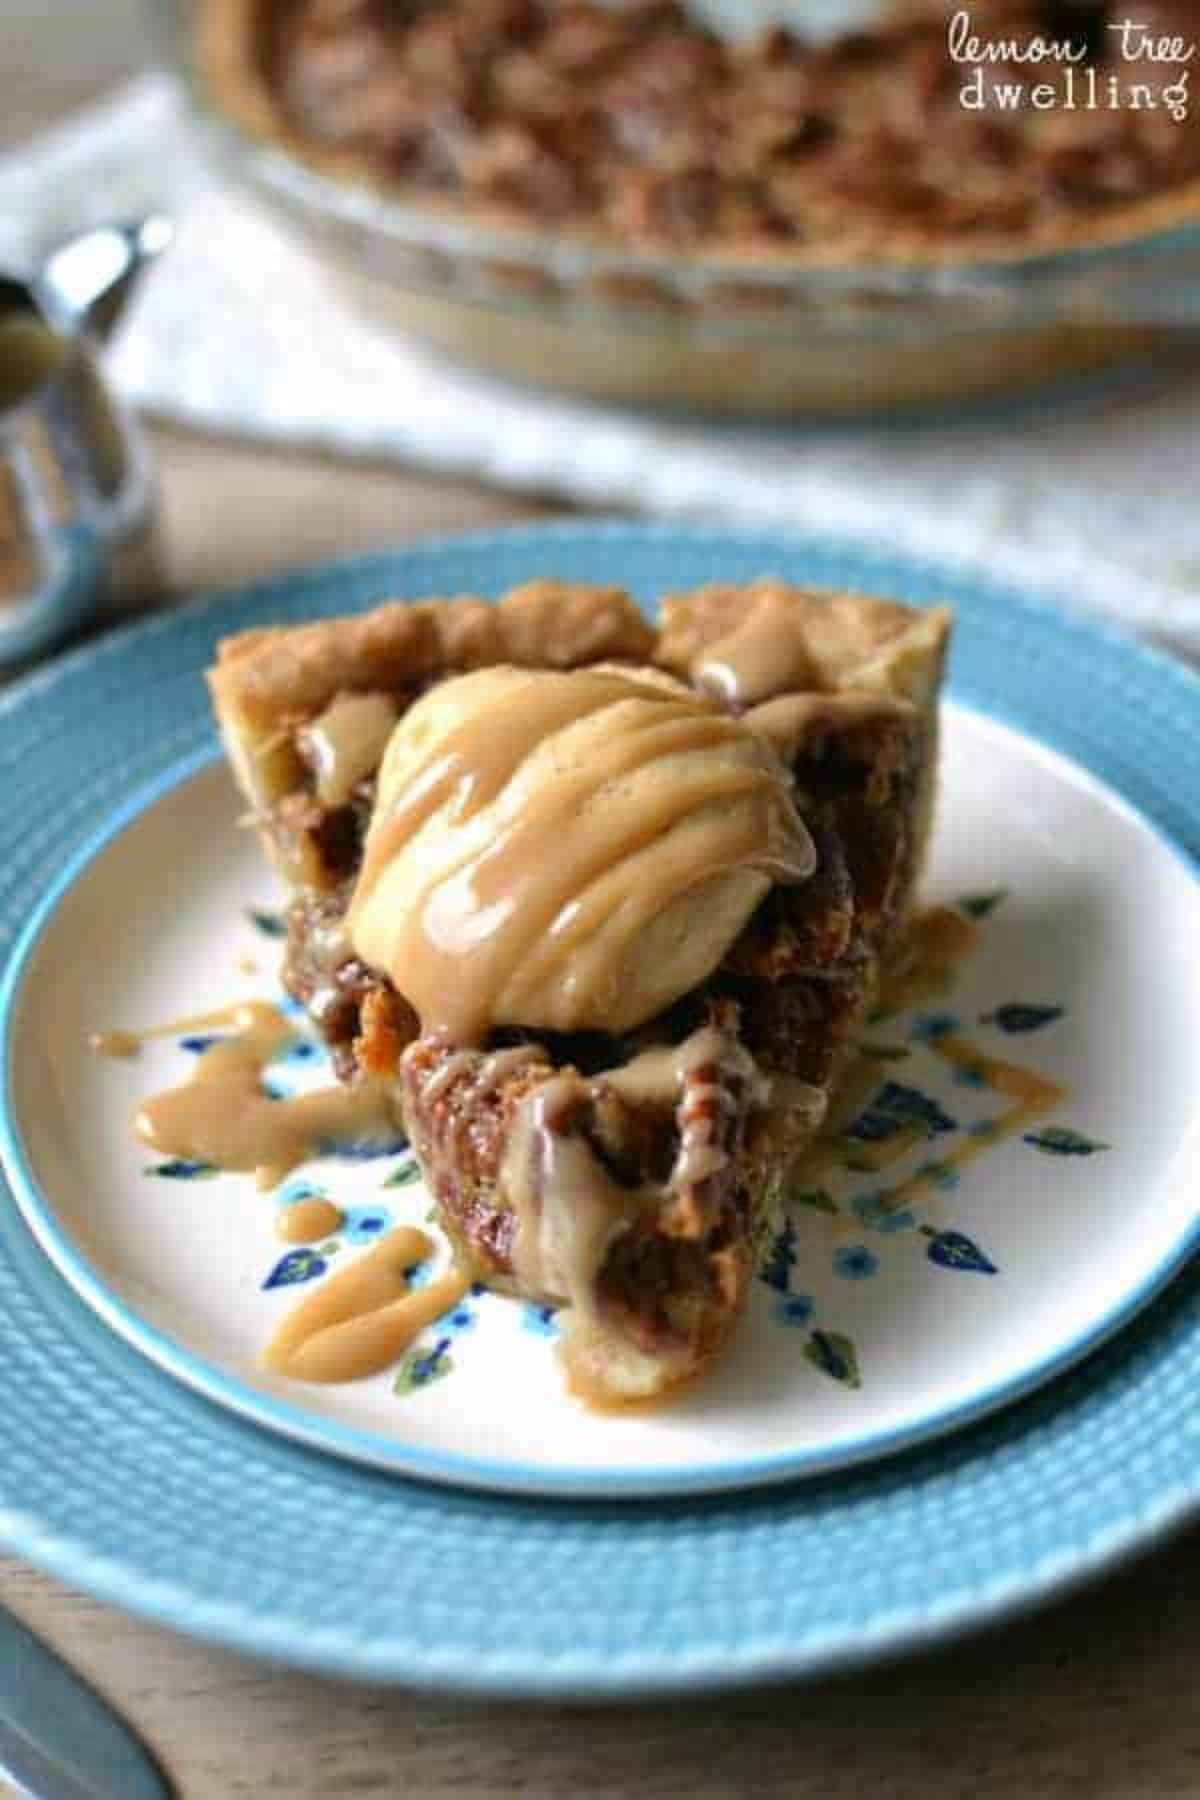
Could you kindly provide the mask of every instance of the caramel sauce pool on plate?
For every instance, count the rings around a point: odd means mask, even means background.
[[[277,1215],[275,1227],[276,1235],[286,1243],[297,1245],[309,1244],[330,1236],[344,1224],[345,1216],[340,1207],[328,1199],[314,1196],[287,1206]]]
[[[965,1138],[924,1173],[919,1171],[879,1196],[880,1211],[897,1213],[928,1194],[938,1176],[960,1169],[1056,1108],[1068,1090],[1038,1073],[989,1055],[955,1032],[932,1037],[927,1048],[954,1067],[969,1070],[1012,1104],[992,1120],[986,1133]],[[881,981],[878,1005],[890,1011],[906,1010],[948,991],[956,968],[977,942],[977,928],[951,908],[932,906],[914,914]],[[879,1068],[867,1048],[856,1056],[840,1079],[824,1129],[791,1173],[801,1186],[818,1185],[828,1171],[852,1153],[856,1165],[881,1170],[901,1159],[925,1135],[919,1126],[903,1129],[877,1144],[847,1140],[843,1128],[855,1116],[879,1081]]]
[[[234,1028],[199,1056],[190,1080],[144,1100],[134,1120],[137,1135],[157,1150],[234,1171],[255,1171],[259,1188],[271,1186],[327,1142],[391,1123],[383,1090],[370,1084],[320,1089],[292,1098],[271,1098],[262,1088],[262,1075],[271,1058],[295,1033],[285,1016],[270,1003],[250,1001],[139,1032],[95,1033],[91,1046],[105,1055],[135,1056],[145,1040],[205,1028]],[[454,1269],[420,1290],[409,1289],[408,1272],[433,1253],[433,1242],[419,1229],[399,1227],[323,1284],[286,1314],[263,1353],[265,1367],[293,1379],[319,1383],[351,1382],[387,1369],[420,1331],[457,1304],[469,1289],[471,1276]],[[332,1202],[316,1195],[282,1210],[275,1229],[285,1242],[306,1243],[327,1236],[344,1224],[344,1213]]]
[[[128,1043],[209,1026],[236,1028],[199,1055],[190,1079],[145,1099],[135,1115],[134,1130],[142,1141],[165,1155],[208,1163],[223,1170],[254,1172],[259,1188],[269,1188],[327,1144],[391,1127],[391,1115],[383,1087],[366,1081],[351,1087],[329,1086],[288,1098],[273,1098],[262,1089],[263,1071],[280,1048],[296,1034],[279,1008],[262,1001],[251,1001],[139,1033],[99,1034],[92,1044],[110,1054],[129,1055]]]
[[[418,1229],[401,1226],[295,1306],[276,1329],[262,1357],[266,1368],[296,1380],[327,1384],[357,1380],[387,1369],[419,1332],[462,1300],[470,1286],[471,1276],[454,1269],[426,1287],[410,1290],[407,1272],[434,1252],[432,1241]]]

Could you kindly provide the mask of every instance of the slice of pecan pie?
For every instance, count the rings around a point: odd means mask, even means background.
[[[938,690],[949,625],[947,613],[764,581],[667,597],[655,631],[620,589],[536,581],[491,604],[472,598],[389,604],[362,616],[238,635],[222,644],[210,686],[232,766],[290,896],[285,980],[329,1044],[343,1079],[388,1084],[459,1259],[488,1284],[569,1307],[563,1351],[574,1387],[602,1403],[649,1396],[701,1369],[725,1341],[744,1303],[758,1238],[787,1169],[815,1131],[908,907],[927,837],[935,782]]]

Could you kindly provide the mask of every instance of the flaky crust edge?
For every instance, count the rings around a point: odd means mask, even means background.
[[[265,810],[301,778],[291,739],[295,728],[322,710],[339,692],[417,690],[438,677],[501,663],[530,667],[569,668],[599,661],[649,661],[656,635],[626,592],[617,586],[537,580],[512,588],[493,604],[474,596],[389,601],[361,614],[327,618],[295,626],[249,630],[221,640],[207,678],[227,754],[252,810]]]
[[[815,710],[827,714],[854,696],[856,705],[869,696],[924,707],[937,689],[952,615],[943,607],[917,608],[849,591],[798,587],[768,578],[740,585],[713,584],[663,599],[661,628],[651,626],[624,588],[541,579],[512,588],[493,604],[474,596],[387,601],[367,611],[290,626],[251,629],[222,639],[207,677],[226,752],[252,811],[264,811],[302,779],[292,739],[295,730],[344,691],[418,691],[436,678],[499,663],[564,669],[607,660],[656,665],[677,674],[733,629],[763,591],[771,590],[804,610],[822,680],[820,696],[804,695],[796,726]]]

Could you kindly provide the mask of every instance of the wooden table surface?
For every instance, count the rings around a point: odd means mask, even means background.
[[[146,1735],[187,1800],[222,1800],[226,1796],[584,1796],[708,1797],[742,1795],[947,1800],[954,1796],[1184,1797],[1200,1795],[1200,1712],[1190,1692],[1200,1658],[1200,1532],[1193,1532],[1130,1569],[1028,1620],[913,1659],[832,1681],[683,1704],[605,1708],[464,1705],[321,1681],[248,1663],[113,1612],[10,1559],[0,1558],[0,1598],[96,1682]],[[354,467],[157,430],[151,434],[161,463],[167,569],[172,592],[232,582],[330,553],[546,510],[483,489],[376,467]],[[0,23],[0,144],[20,137],[139,63],[145,53],[138,0],[7,0]]]

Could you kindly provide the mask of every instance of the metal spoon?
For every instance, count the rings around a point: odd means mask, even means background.
[[[0,1606],[0,1772],[34,1800],[169,1800],[171,1788],[144,1746],[105,1700],[12,1614]]]

